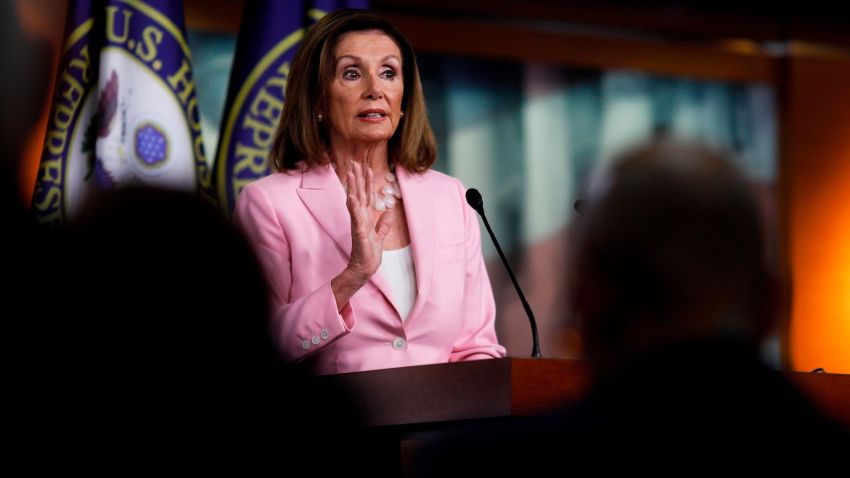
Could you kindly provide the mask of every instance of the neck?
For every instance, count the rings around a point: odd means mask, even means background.
[[[376,177],[383,177],[384,174],[389,171],[387,142],[383,141],[376,143],[350,143],[340,144],[334,141],[331,147],[330,158],[336,169],[338,175],[341,177],[348,172],[352,162],[356,162],[365,168],[371,168]]]

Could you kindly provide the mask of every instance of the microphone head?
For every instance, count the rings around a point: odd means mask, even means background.
[[[483,199],[480,193],[477,189],[473,188],[469,188],[466,192],[465,196],[468,204],[480,214],[483,214]]]
[[[579,199],[575,201],[574,205],[574,209],[577,213],[581,214],[584,210],[586,206],[586,201],[583,199]]]

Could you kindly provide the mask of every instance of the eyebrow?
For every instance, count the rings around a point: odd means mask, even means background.
[[[362,62],[362,58],[352,55],[344,55],[336,59],[336,64],[345,59],[349,59],[353,60],[358,63]],[[396,55],[388,55],[380,60],[381,63],[385,62],[390,59],[394,59],[401,63],[401,59]]]

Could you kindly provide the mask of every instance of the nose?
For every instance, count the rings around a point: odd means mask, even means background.
[[[379,87],[377,80],[373,75],[369,75],[363,94],[363,98],[371,100],[375,100],[383,98],[383,94]]]

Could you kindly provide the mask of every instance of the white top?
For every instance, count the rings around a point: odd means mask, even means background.
[[[410,244],[400,249],[383,251],[381,264],[379,270],[392,291],[392,301],[401,316],[403,322],[410,314],[417,293],[412,254]]]

